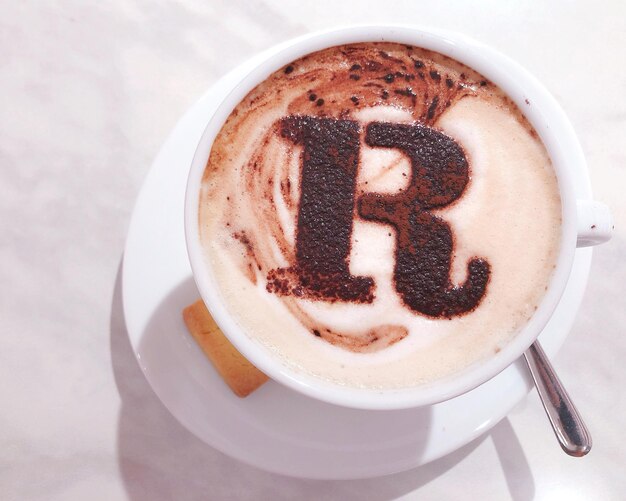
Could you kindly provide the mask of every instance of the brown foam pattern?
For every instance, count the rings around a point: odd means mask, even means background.
[[[375,285],[366,277],[351,277],[349,270],[349,235],[339,235],[324,252],[338,252],[340,268],[328,270],[323,280],[318,280],[319,294],[302,292],[302,278],[320,270],[301,270],[296,241],[302,238],[297,222],[300,205],[309,203],[302,199],[303,138],[297,136],[293,123],[308,116],[349,124],[362,110],[384,106],[410,113],[414,123],[436,128],[437,119],[463,97],[499,94],[503,104],[507,99],[480,75],[463,65],[439,54],[404,45],[373,43],[349,45],[328,49],[297,60],[273,74],[248,94],[232,113],[216,140],[205,173],[203,198],[222,201],[221,225],[234,258],[251,283],[264,285],[267,291],[278,295],[288,309],[310,333],[338,346],[357,352],[376,351],[396,343],[408,334],[403,325],[382,325],[374,329],[335,330],[306,312],[305,303],[313,300],[371,302],[375,297]],[[468,263],[469,277],[464,287],[452,288],[448,276],[453,248],[453,237],[442,222],[422,211],[416,217],[407,218],[415,231],[432,229],[441,241],[435,258],[439,276],[420,290],[415,290],[415,282],[406,278],[416,271],[406,259],[394,278],[405,303],[417,313],[435,316],[450,316],[471,310],[484,294],[489,276],[489,265],[479,258]],[[372,194],[363,197],[357,207],[356,201],[362,192],[350,182],[340,189],[350,191],[347,205],[341,208],[345,215],[394,224],[380,213],[393,200],[377,198]],[[467,182],[470,166],[464,165],[427,194],[412,193],[403,196],[420,197],[423,208],[441,205],[457,198]],[[233,167],[228,160],[239,154],[238,146],[244,136],[249,147],[244,162],[227,174],[219,171]],[[336,132],[359,136],[360,147],[366,147],[365,125]],[[358,150],[348,152],[343,162],[358,168]],[[384,138],[370,128],[367,135],[370,143],[384,143]],[[409,233],[395,224],[399,239],[408,238]],[[337,288],[337,280],[352,284],[351,290]],[[396,207],[409,207],[405,200]],[[411,189],[425,189],[423,183]],[[319,238],[319,231],[310,238]]]

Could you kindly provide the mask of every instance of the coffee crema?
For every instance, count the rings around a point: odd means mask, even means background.
[[[509,342],[535,312],[548,286],[560,246],[561,206],[557,181],[545,148],[521,111],[502,91],[474,70],[438,53],[395,43],[362,43],[334,47],[308,55],[271,74],[236,106],[214,141],[202,181],[199,211],[199,232],[207,264],[228,311],[245,333],[293,369],[342,385],[377,389],[410,387],[443,378],[491,356]]]

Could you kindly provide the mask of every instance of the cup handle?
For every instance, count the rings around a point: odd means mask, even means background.
[[[614,228],[613,219],[609,207],[600,202],[589,200],[577,200],[577,212],[578,226],[577,247],[585,247],[597,245],[606,242],[611,239],[612,233]]]

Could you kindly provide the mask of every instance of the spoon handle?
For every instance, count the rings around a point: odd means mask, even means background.
[[[524,356],[543,405],[559,443],[564,451],[571,456],[581,457],[587,454],[592,446],[591,436],[585,425],[583,420],[555,372],[538,341],[535,341],[524,354]]]

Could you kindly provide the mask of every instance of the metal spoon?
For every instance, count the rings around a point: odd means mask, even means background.
[[[559,443],[564,451],[570,456],[581,457],[585,455],[591,450],[592,444],[591,436],[584,423],[582,418],[559,379],[538,341],[535,341],[524,354],[525,359],[533,379],[542,403]]]

